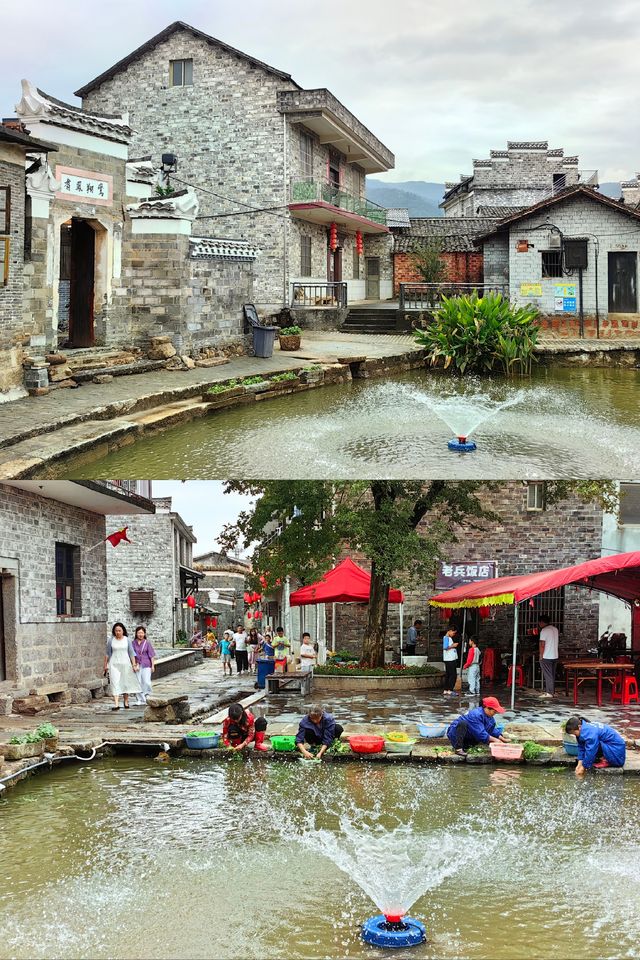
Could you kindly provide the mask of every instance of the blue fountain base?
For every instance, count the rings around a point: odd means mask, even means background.
[[[401,922],[397,924],[389,924],[382,913],[363,922],[361,936],[366,943],[383,948],[398,948],[414,946],[426,942],[426,928],[421,922],[408,917],[403,917]]]
[[[448,443],[448,449],[457,452],[471,452],[477,449],[475,442],[467,440],[463,441],[456,439],[451,439]]]

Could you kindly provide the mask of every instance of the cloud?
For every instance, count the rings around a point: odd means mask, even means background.
[[[3,68],[0,80],[0,112],[11,116],[23,74],[62,99],[174,20],[179,18],[289,73],[304,87],[327,87],[396,154],[396,169],[383,179],[450,180],[471,169],[471,158],[487,156],[490,149],[503,147],[509,139],[544,139],[580,156],[582,168],[599,168],[602,179],[631,175],[640,164],[640,137],[636,128],[637,53],[640,31],[636,0],[620,0],[606,7],[598,0],[562,5],[552,0],[482,0],[394,0],[360,0],[341,6],[337,20],[319,3],[300,4],[298,0],[245,0],[240,18],[236,2],[220,0],[214,5],[202,0],[123,0],[60,0],[52,17],[50,3],[34,0],[29,5],[9,4],[3,12]]]

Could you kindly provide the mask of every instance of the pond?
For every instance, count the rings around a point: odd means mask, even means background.
[[[526,479],[562,477],[614,478],[635,475],[640,447],[640,371],[631,369],[538,368],[528,380],[507,383],[498,379],[453,378],[423,371],[383,380],[360,380],[223,411],[153,435],[85,466],[60,471],[70,478],[134,477],[245,478],[385,477],[434,479],[450,471],[457,479]],[[467,454],[449,452],[447,442],[455,435],[470,435],[477,444],[476,452]]]
[[[433,768],[351,763],[305,767],[298,763],[174,760],[164,765],[142,757],[60,765],[50,774],[19,784],[0,805],[3,827],[0,837],[0,957],[121,958],[371,958],[386,956],[424,958],[567,958],[640,957],[638,887],[640,880],[640,781],[632,777],[591,777],[579,783],[570,772],[535,768],[493,767]],[[394,903],[426,923],[429,941],[412,949],[383,953],[360,942],[359,924]]]

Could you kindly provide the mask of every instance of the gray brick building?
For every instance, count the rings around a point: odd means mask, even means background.
[[[243,239],[260,249],[256,263],[255,300],[268,311],[292,301],[295,283],[307,285],[346,281],[349,300],[365,298],[367,273],[376,278],[369,291],[374,298],[391,296],[391,275],[380,269],[380,248],[367,249],[369,241],[387,233],[385,210],[365,199],[365,175],[391,170],[395,158],[386,146],[326,89],[302,90],[289,74],[264,63],[184,23],[175,22],[77,91],[86,110],[111,113],[126,110],[133,130],[132,155],[150,155],[156,163],[166,151],[178,155],[177,184],[191,183],[200,193],[201,204],[194,232]],[[305,292],[311,300],[327,300],[332,291]],[[331,224],[335,224],[337,247],[331,250]],[[362,239],[365,254],[358,256],[358,234]]]
[[[480,240],[484,253],[484,276],[487,283],[508,283],[511,301],[521,305],[532,303],[545,316],[544,325],[560,335],[611,336],[637,334],[640,328],[638,297],[638,253],[640,249],[640,211],[635,205],[611,199],[596,191],[579,184],[505,219]],[[581,271],[577,265],[580,261],[584,266]],[[581,304],[583,319],[580,323]]]
[[[109,533],[153,512],[153,504],[145,498],[104,481],[9,481],[0,483],[0,702],[8,713],[14,696],[25,695],[44,687],[59,698],[68,696],[68,687],[80,687],[102,676],[102,664],[108,628],[106,548],[114,552],[126,549],[126,545],[114,548],[103,542]]]
[[[172,647],[180,635],[190,639],[195,621],[193,610],[186,603],[187,595],[194,593],[202,575],[193,569],[193,544],[197,541],[193,531],[171,507],[171,498],[152,498],[155,509],[154,515],[143,515],[131,518],[114,517],[115,526],[128,524],[131,543],[107,554],[108,602],[108,622],[123,621],[131,632],[136,625],[143,624],[147,627],[149,638],[156,647]]]
[[[247,589],[247,578],[251,572],[251,561],[229,556],[221,552],[211,551],[205,554],[194,556],[193,568],[204,575],[198,586],[197,599],[201,610],[200,625],[201,629],[206,628],[206,620],[215,617],[217,621],[215,632],[219,638],[226,629],[236,628],[237,623],[245,621],[245,611],[244,594]]]
[[[441,205],[447,217],[471,216],[505,217],[520,209],[529,206],[568,187],[581,182],[597,187],[597,171],[580,172],[578,156],[565,156],[563,148],[549,149],[547,141],[525,142],[509,141],[506,150],[491,150],[489,159],[474,159],[472,175],[461,175],[459,181],[445,184],[445,192]]]

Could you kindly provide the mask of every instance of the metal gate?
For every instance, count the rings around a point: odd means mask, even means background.
[[[366,286],[365,297],[369,300],[380,300],[380,258],[376,257],[366,257]]]
[[[637,252],[615,252],[608,254],[608,280],[609,300],[608,309],[610,313],[637,313],[638,308],[637,299]]]

